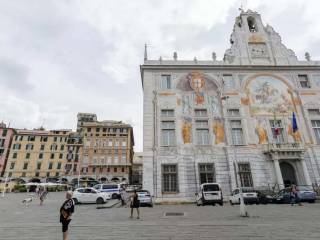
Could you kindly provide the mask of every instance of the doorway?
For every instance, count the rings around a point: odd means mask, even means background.
[[[293,184],[297,185],[296,175],[294,167],[290,164],[286,162],[281,162],[280,165],[281,172],[285,188],[286,187],[288,187],[292,185]]]

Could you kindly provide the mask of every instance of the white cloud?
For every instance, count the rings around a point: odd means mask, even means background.
[[[271,24],[282,37],[285,44],[297,52],[299,57],[303,57],[305,51],[309,51],[312,57],[320,57],[320,49],[319,45],[320,27],[318,15],[319,3],[314,0],[306,2],[301,0],[265,1],[250,0],[246,1],[190,0],[145,0],[135,1],[119,0],[115,1],[95,0],[79,1],[30,0],[21,2],[17,0],[0,1],[0,26],[1,30],[0,41],[0,118],[11,122],[11,126],[18,127],[34,128],[44,124],[48,128],[75,128],[77,112],[96,112],[99,119],[112,119],[130,122],[134,128],[136,150],[142,150],[142,94],[139,67],[143,60],[143,48],[145,43],[149,43],[149,58],[158,59],[160,55],[164,58],[172,58],[173,51],[178,51],[178,59],[193,59],[194,55],[199,59],[210,59],[213,50],[221,60],[225,50],[229,47],[229,38],[238,9],[244,1],[244,8],[251,8],[261,13],[264,22]]]

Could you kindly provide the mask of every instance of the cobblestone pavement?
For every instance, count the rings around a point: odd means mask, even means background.
[[[185,240],[194,239],[270,239],[320,239],[320,204],[310,204],[306,203],[303,207],[286,205],[252,205],[247,207],[251,217],[242,219],[239,215],[239,206],[212,206],[198,207],[194,205],[156,206],[152,208],[141,208],[141,219],[129,219],[129,208],[113,208],[97,209],[95,205],[77,205],[70,227],[70,240],[135,239],[155,239],[172,240],[181,239]],[[40,207],[35,199],[27,208],[21,203],[22,199],[27,198],[28,194],[7,194],[4,198],[0,198],[0,239],[11,240],[35,240],[42,239],[51,240],[62,239],[61,226],[58,221],[59,209],[64,199],[64,193],[49,193],[44,205]],[[185,216],[177,216],[165,217],[164,212],[184,212]]]

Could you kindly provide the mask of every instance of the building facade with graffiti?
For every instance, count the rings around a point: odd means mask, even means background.
[[[221,184],[224,194],[229,195],[234,188],[242,186],[260,188],[281,189],[292,184],[305,185],[320,185],[320,62],[311,60],[307,52],[305,60],[298,60],[294,52],[283,45],[279,34],[269,25],[264,26],[258,13],[248,10],[242,11],[236,19],[230,39],[231,47],[225,52],[224,59],[220,61],[212,53],[212,59],[207,61],[191,60],[178,60],[176,52],[172,60],[149,60],[145,51],[145,62],[140,66],[144,97],[143,154],[143,186],[152,192],[158,201],[194,200],[194,195],[202,182],[216,182]]]

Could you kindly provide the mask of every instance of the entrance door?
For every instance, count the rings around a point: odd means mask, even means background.
[[[292,185],[293,184],[297,184],[295,171],[292,165],[286,162],[282,162],[281,164],[280,162],[280,167],[283,180],[285,188],[286,187],[288,187]]]

